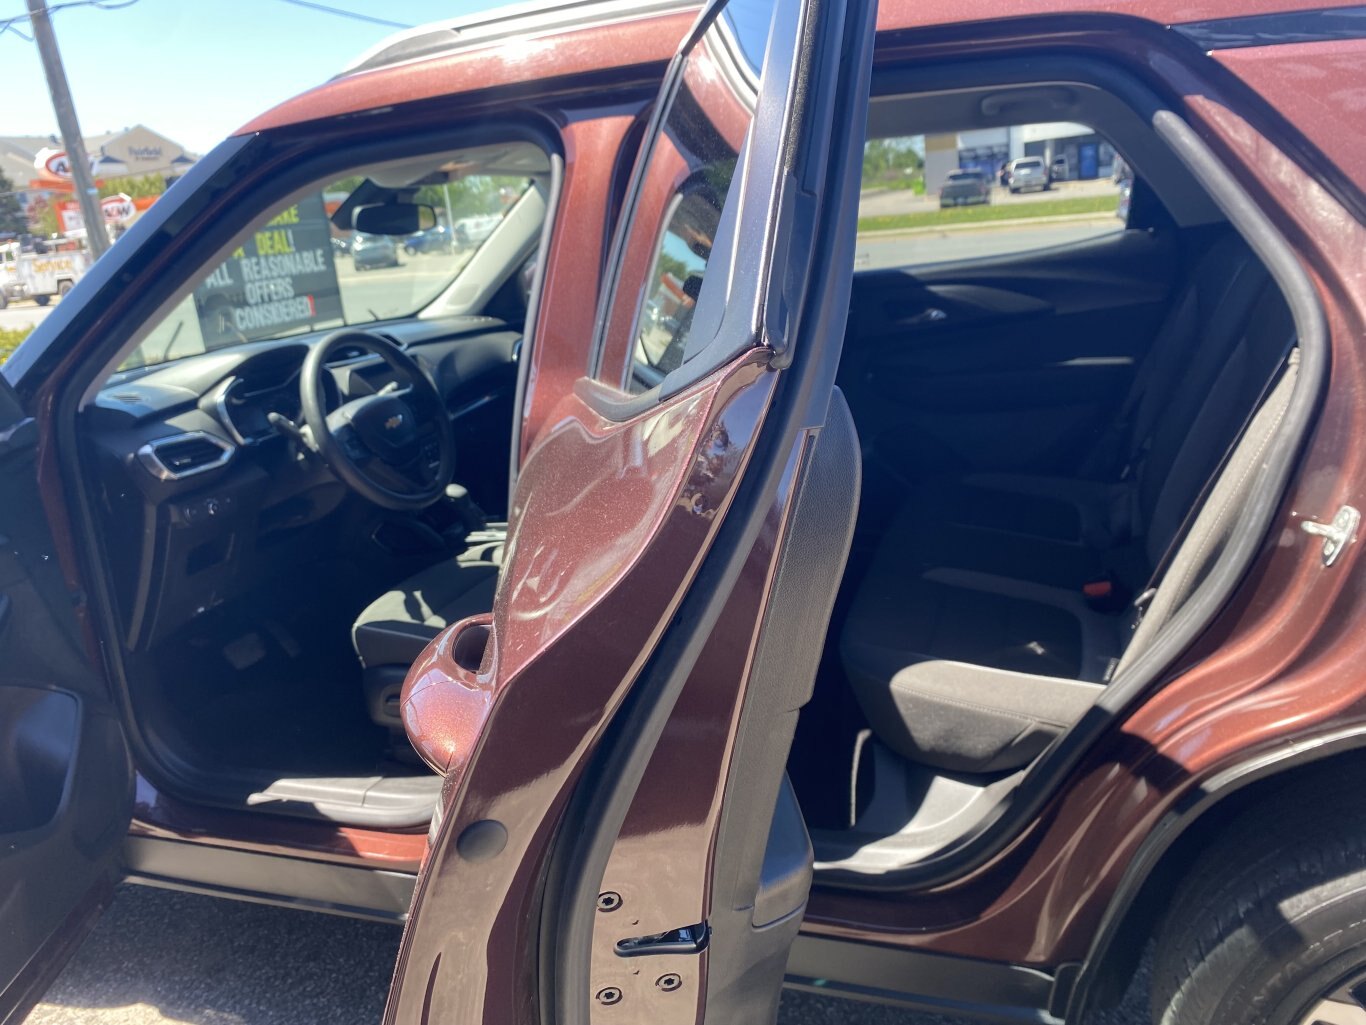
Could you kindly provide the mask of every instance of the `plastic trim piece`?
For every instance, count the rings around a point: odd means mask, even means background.
[[[159,438],[142,445],[136,452],[138,460],[154,477],[164,481],[179,480],[222,467],[230,461],[237,447],[225,440],[203,431],[192,431]],[[220,454],[211,461],[178,471],[167,466],[158,453],[161,449],[173,444],[197,441],[207,442],[219,448]]]
[[[841,939],[803,934],[794,942],[787,968],[786,986],[791,989],[906,1007],[921,1011],[1045,1025],[1061,1025],[1061,1020],[1046,1012],[1054,984],[1053,975],[1036,968],[894,948]]]
[[[1366,38],[1366,6],[1291,12],[1212,20],[1173,25],[1172,29],[1193,42],[1206,52],[1220,50],[1297,43],[1325,42]]]
[[[412,873],[356,867],[224,848],[170,839],[130,836],[125,843],[127,882],[263,904],[295,908],[395,924],[405,922],[416,878]]]

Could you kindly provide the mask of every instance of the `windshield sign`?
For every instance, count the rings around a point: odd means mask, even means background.
[[[342,298],[335,267],[329,222],[322,195],[312,195],[278,215],[221,263],[193,293],[203,343],[210,349],[236,341],[272,338],[287,330],[343,318]]]

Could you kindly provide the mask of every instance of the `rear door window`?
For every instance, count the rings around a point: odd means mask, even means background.
[[[947,262],[998,258],[1085,241],[1122,231],[1126,227],[1127,197],[1133,179],[1126,163],[1107,138],[1087,124],[1054,122],[941,132],[918,132],[915,124],[904,124],[905,135],[869,139],[865,147],[856,270],[914,267]]]

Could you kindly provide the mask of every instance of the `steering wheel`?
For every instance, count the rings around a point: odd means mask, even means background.
[[[316,451],[340,480],[377,505],[395,510],[416,510],[426,507],[442,496],[454,470],[455,446],[444,402],[434,382],[414,359],[387,340],[362,330],[345,329],[332,333],[311,349],[303,364],[300,379],[301,412]],[[359,348],[379,356],[401,380],[376,393],[344,402],[336,409],[328,413],[324,381],[328,362],[343,348]]]

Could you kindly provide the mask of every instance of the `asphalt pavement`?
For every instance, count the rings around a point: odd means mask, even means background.
[[[393,926],[127,885],[43,1001],[28,1018],[26,1025],[309,1025],[376,1025],[380,1019],[400,936]],[[835,998],[788,992],[783,999],[779,1025],[970,1025],[962,1020]],[[1141,979],[1123,1008],[1084,1025],[1146,1025]]]

